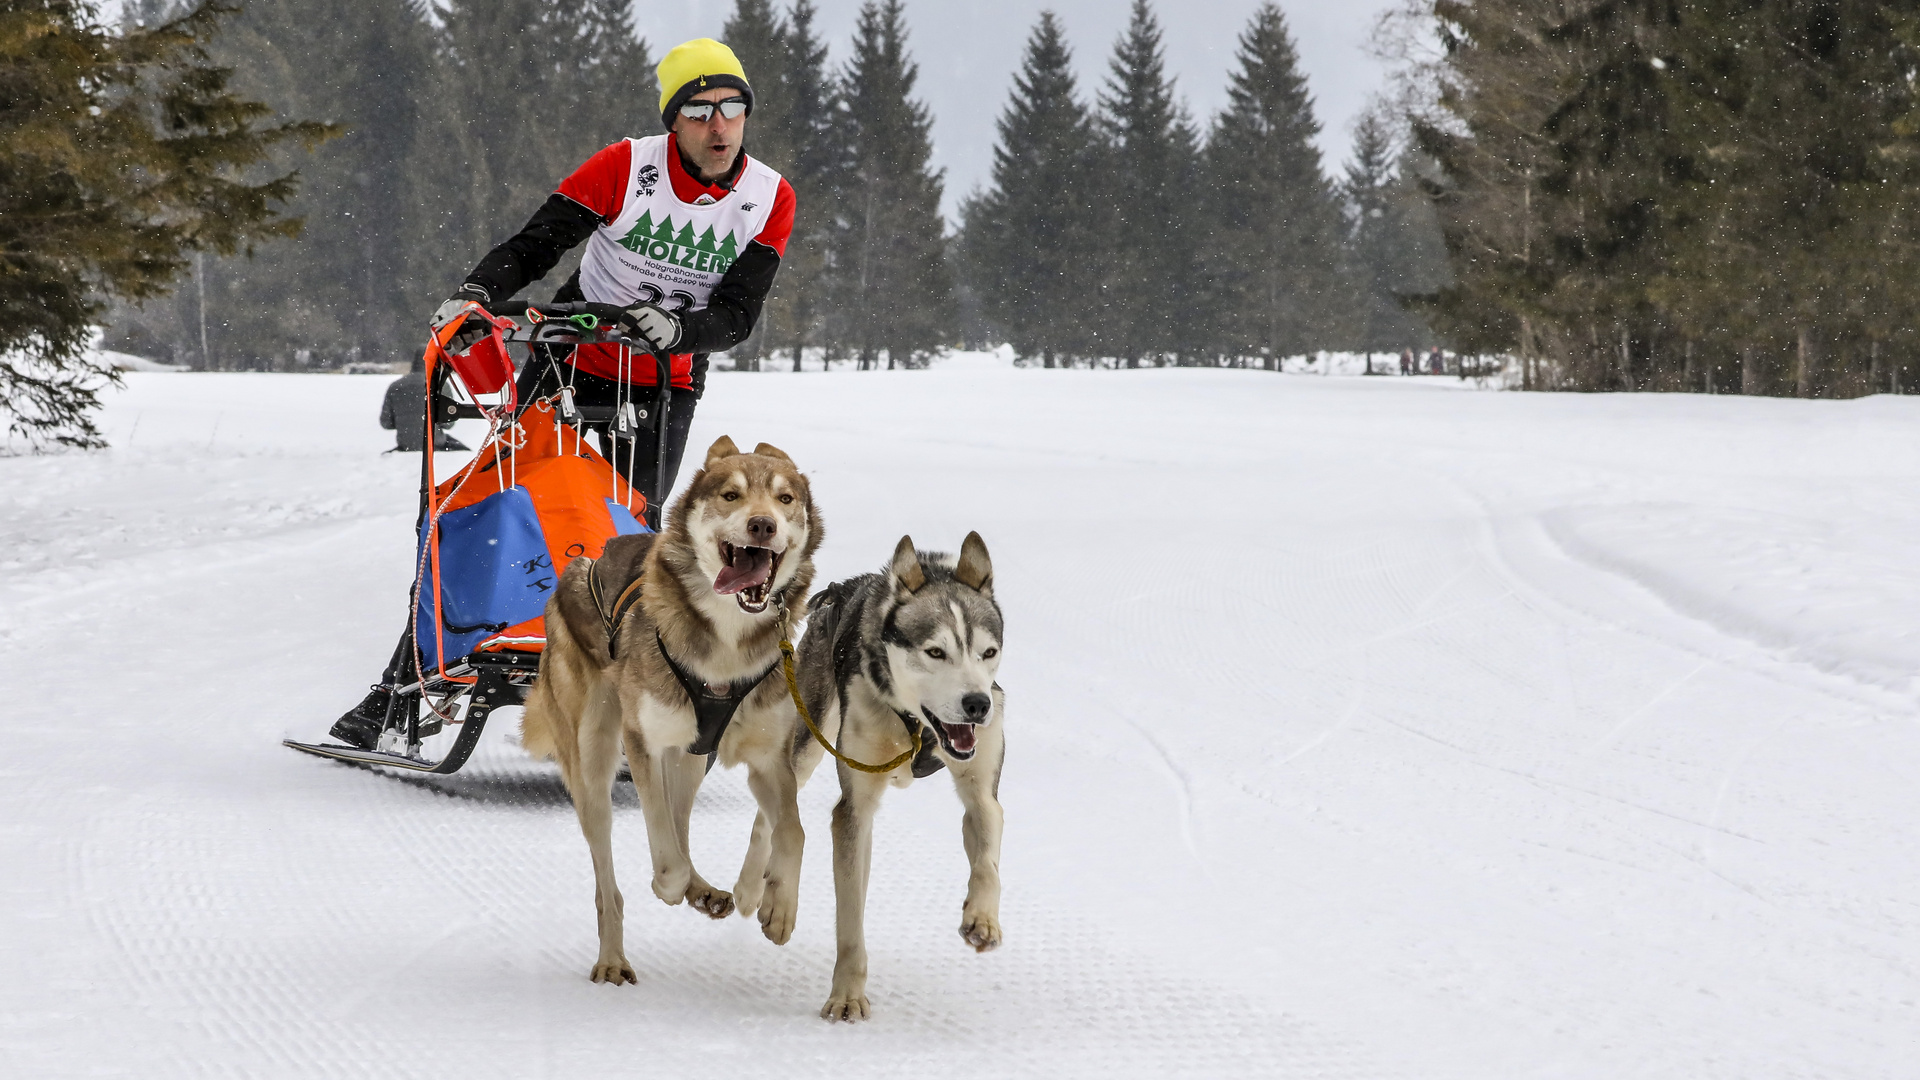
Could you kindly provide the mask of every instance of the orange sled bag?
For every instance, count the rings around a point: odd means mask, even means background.
[[[599,558],[606,541],[616,535],[644,532],[645,501],[576,430],[557,424],[552,401],[534,401],[460,472],[438,485],[420,539],[415,634],[424,673],[442,672],[469,653],[507,651],[539,653],[544,645],[543,610],[565,567],[575,557]]]

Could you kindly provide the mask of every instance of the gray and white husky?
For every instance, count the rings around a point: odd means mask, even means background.
[[[968,534],[957,557],[916,550],[911,537],[902,537],[886,570],[837,583],[808,601],[812,616],[799,648],[802,696],[824,735],[852,760],[882,765],[911,749],[913,731],[921,733],[921,753],[883,776],[838,765],[841,796],[832,816],[836,902],[837,955],[831,993],[821,1015],[830,1020],[860,1020],[869,1017],[863,907],[871,860],[873,820],[886,785],[902,787],[946,767],[964,808],[963,840],[971,871],[958,933],[976,951],[989,951],[1001,944],[999,858],[1004,814],[997,796],[1004,755],[1004,694],[995,681],[1003,643],[1003,614],[993,595],[992,566],[986,546],[977,533]],[[796,716],[795,761],[801,784],[824,755]]]

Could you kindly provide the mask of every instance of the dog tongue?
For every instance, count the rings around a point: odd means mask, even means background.
[[[975,727],[970,724],[948,724],[942,723],[941,727],[954,750],[963,753],[973,750],[975,744]]]
[[[730,595],[767,582],[771,575],[772,553],[769,549],[754,547],[737,547],[731,564],[724,566],[714,580],[714,592],[723,595]]]

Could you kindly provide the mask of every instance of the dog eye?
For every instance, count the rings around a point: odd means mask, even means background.
[[[937,647],[930,647],[924,650],[925,654],[930,658],[936,660],[944,660],[946,657],[945,651]]]
[[[741,496],[736,492],[729,491],[723,494],[723,500],[730,502],[737,501]]]
[[[790,504],[794,501],[794,497],[790,494],[781,494],[779,497],[779,501],[784,504]]]
[[[990,659],[997,655],[997,648],[990,647],[981,654],[981,660]]]

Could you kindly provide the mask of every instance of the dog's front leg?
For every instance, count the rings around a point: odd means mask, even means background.
[[[749,785],[760,807],[755,826],[756,843],[764,820],[769,836],[763,881],[764,889],[757,907],[764,936],[778,946],[789,941],[797,915],[798,891],[805,837],[797,806],[798,783],[789,756],[784,753],[757,754],[749,759]]]
[[[837,953],[830,998],[820,1013],[825,1019],[855,1021],[867,1019],[871,1011],[866,992],[868,957],[864,942],[864,902],[870,874],[873,819],[885,789],[885,778],[852,770],[843,765],[838,770],[843,794],[832,814],[836,908]]]
[[[691,810],[706,774],[707,760],[705,756],[690,754],[676,748],[661,754],[662,770],[680,852],[686,857],[687,883],[683,895],[692,908],[715,919],[723,919],[734,910],[734,899],[731,894],[708,883],[691,863],[690,826]]]
[[[668,905],[678,905],[686,898],[692,875],[691,863],[685,850],[669,799],[670,781],[663,760],[680,752],[671,748],[652,754],[639,733],[629,729],[625,732],[630,771],[645,821],[654,874],[651,889]]]
[[[959,932],[965,942],[979,952],[991,951],[1001,943],[1002,935],[999,919],[1001,885],[998,867],[1004,816],[996,796],[1005,744],[995,737],[981,754],[961,768],[952,769],[956,791],[964,807],[962,827],[963,843],[970,865],[970,877]]]
[[[771,854],[771,829],[765,809],[757,810],[750,834],[749,845],[734,887],[736,909],[743,917],[757,914],[764,892],[766,875]]]
[[[612,859],[611,832],[612,818],[611,791],[619,760],[621,713],[614,701],[596,696],[588,701],[577,733],[578,765],[569,779],[570,794],[591,853],[595,877],[600,953],[590,975],[593,982],[637,983],[636,975],[624,956],[623,898],[617,886]]]

